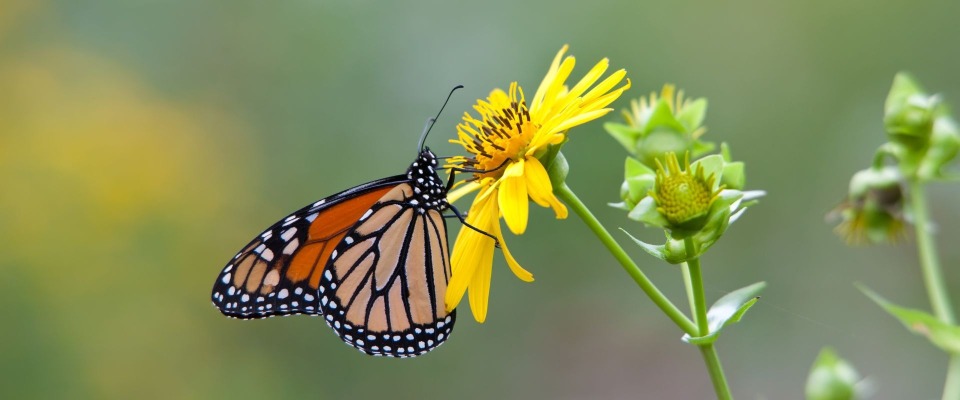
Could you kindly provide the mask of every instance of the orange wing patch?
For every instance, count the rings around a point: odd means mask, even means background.
[[[395,187],[387,186],[352,198],[341,203],[322,210],[311,223],[306,243],[296,253],[292,259],[285,275],[288,280],[297,283],[309,278],[309,286],[314,289],[318,287],[323,268],[336,246],[348,231],[374,203]]]

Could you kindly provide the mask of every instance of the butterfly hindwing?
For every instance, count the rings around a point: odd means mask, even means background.
[[[442,343],[450,335],[456,315],[445,311],[444,298],[450,274],[445,221],[439,209],[418,206],[414,185],[400,184],[375,203],[343,240],[334,252],[322,278],[319,292],[325,320],[344,341],[367,354],[410,357],[426,353]]]

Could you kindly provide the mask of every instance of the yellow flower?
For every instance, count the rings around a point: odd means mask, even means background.
[[[534,276],[519,265],[509,252],[502,234],[499,219],[503,217],[512,233],[520,235],[524,232],[528,222],[528,198],[543,207],[552,208],[559,220],[567,217],[567,208],[555,197],[547,170],[540,160],[550,145],[558,145],[566,141],[566,130],[600,117],[611,111],[607,106],[631,86],[628,78],[622,85],[626,72],[621,69],[598,82],[609,66],[608,59],[600,60],[573,88],[567,88],[566,81],[574,67],[575,59],[571,56],[564,57],[567,45],[558,52],[529,106],[522,90],[516,82],[510,83],[509,92],[494,89],[486,100],[479,100],[474,107],[479,119],[466,112],[458,129],[459,139],[450,142],[460,144],[472,154],[471,158],[459,157],[452,160],[451,165],[479,170],[467,184],[449,194],[448,199],[452,202],[473,191],[478,191],[466,219],[469,224],[498,238],[509,267],[520,280],[531,282]],[[451,256],[452,274],[445,300],[447,310],[455,309],[468,289],[472,313],[478,322],[483,322],[486,316],[495,243],[493,239],[465,226],[459,233]]]

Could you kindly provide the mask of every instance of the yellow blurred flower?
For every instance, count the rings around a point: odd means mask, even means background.
[[[523,91],[516,82],[510,83],[509,92],[494,89],[486,100],[479,100],[474,107],[479,119],[466,112],[458,129],[458,139],[450,142],[460,144],[472,154],[471,158],[459,157],[452,160],[452,165],[479,170],[467,184],[449,194],[451,202],[473,191],[478,191],[466,219],[469,224],[498,238],[506,260],[513,273],[523,281],[532,281],[534,276],[519,265],[509,252],[501,232],[499,219],[503,217],[512,233],[520,235],[525,231],[528,219],[528,198],[543,207],[552,208],[559,219],[567,218],[567,208],[555,197],[547,170],[540,160],[551,145],[559,145],[565,141],[567,130],[600,117],[612,110],[605,107],[618,98],[630,85],[629,78],[623,83],[626,73],[622,68],[600,81],[609,66],[608,59],[601,60],[572,88],[567,88],[566,81],[575,65],[575,57],[563,55],[569,47],[564,46],[557,54],[528,107]],[[491,238],[468,227],[460,230],[452,254],[452,274],[445,300],[447,310],[455,309],[468,290],[472,313],[478,322],[483,322],[486,317],[495,241]]]

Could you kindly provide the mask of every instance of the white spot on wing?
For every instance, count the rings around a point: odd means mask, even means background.
[[[282,299],[286,298],[289,294],[288,290],[285,288],[278,293],[277,297],[278,299]]]
[[[293,239],[295,240],[289,242],[284,248],[282,252],[282,254],[291,255],[299,246],[299,239]]]
[[[312,222],[317,218],[318,214],[319,213],[314,213],[310,215],[305,218],[310,222]]]
[[[297,227],[291,227],[285,231],[281,234],[281,238],[285,241],[290,241],[291,238],[295,235],[297,231]]]
[[[273,250],[267,249],[265,251],[261,253],[261,257],[268,262],[273,260],[274,256]]]
[[[222,283],[227,284],[229,283],[231,276],[231,274],[230,273],[226,273],[221,280]]]

